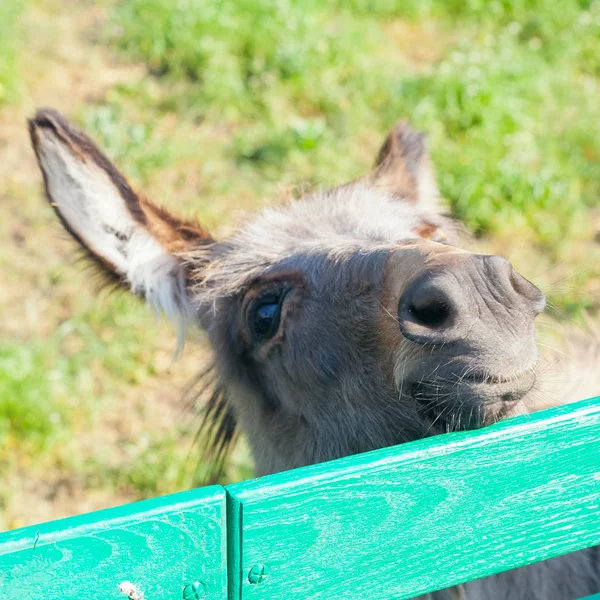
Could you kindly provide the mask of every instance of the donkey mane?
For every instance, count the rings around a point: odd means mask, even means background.
[[[196,415],[198,410],[198,405],[201,404],[199,425],[196,430],[193,442],[193,447],[198,448],[198,464],[203,463],[208,467],[201,478],[194,480],[195,485],[205,485],[217,482],[222,475],[228,461],[229,456],[239,437],[239,428],[233,409],[227,395],[227,390],[221,381],[215,364],[213,360],[188,384],[183,396],[186,411]]]

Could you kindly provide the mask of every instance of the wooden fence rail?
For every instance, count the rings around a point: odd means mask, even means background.
[[[478,431],[445,435],[223,487],[213,486],[0,534],[0,598],[8,600],[131,599],[136,600],[287,600],[398,599],[407,598],[594,545],[600,545],[600,397],[503,422]]]

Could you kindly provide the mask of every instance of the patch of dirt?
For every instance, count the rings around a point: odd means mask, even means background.
[[[41,106],[51,106],[70,116],[85,103],[101,100],[114,86],[133,83],[146,75],[143,67],[119,62],[95,41],[106,18],[105,9],[90,3],[70,2],[67,10],[61,2],[51,1],[30,6],[23,18],[27,52],[20,57],[25,93],[19,104],[0,109],[0,277],[0,338],[15,342],[49,335],[78,309],[78,297],[93,296],[86,277],[79,268],[65,269],[63,265],[73,261],[73,243],[62,233],[51,210],[43,200],[41,177],[30,145],[26,121]],[[126,444],[134,444],[148,431],[172,431],[182,419],[181,390],[203,362],[205,350],[189,351],[173,365],[174,336],[168,326],[157,328],[155,375],[127,387],[113,410],[99,410],[97,419],[67,444],[67,451],[91,458],[100,452],[109,454],[114,465],[124,458]],[[22,526],[137,500],[136,492],[94,486],[75,473],[57,466],[50,471],[22,465],[16,448],[16,459],[3,480],[9,492],[3,499],[7,506],[0,507],[0,528]]]
[[[421,72],[426,68],[440,60],[445,54],[448,47],[454,43],[455,39],[449,31],[441,31],[439,25],[432,22],[423,22],[417,23],[400,20],[393,20],[384,28],[394,46],[396,55],[401,57],[408,68],[415,72]]]
[[[103,98],[108,90],[117,85],[135,81],[145,74],[142,66],[117,62],[106,50],[93,42],[93,34],[98,32],[106,18],[105,9],[90,4],[72,3],[68,11],[56,12],[60,8],[51,1],[43,4],[32,5],[24,16],[24,23],[27,52],[20,57],[20,65],[25,89],[24,96],[18,105],[4,108],[0,113],[0,182],[12,181],[17,184],[30,184],[32,176],[36,171],[25,122],[27,118],[33,115],[37,107],[54,106],[67,115],[72,113],[84,103]]]
[[[0,235],[7,243],[0,258],[0,273],[4,281],[18,279],[18,284],[0,287],[0,331],[12,336],[28,330],[43,334],[49,330],[41,315],[46,314],[49,302],[48,287],[41,279],[57,265],[71,259],[73,246],[59,230],[51,210],[43,203],[41,178],[30,143],[26,121],[40,106],[52,106],[69,115],[84,103],[102,98],[113,86],[138,80],[145,73],[141,67],[116,62],[103,48],[92,43],[90,33],[98,30],[106,17],[102,8],[80,3],[70,3],[69,11],[57,12],[61,6],[51,2],[32,5],[23,17],[27,51],[19,57],[24,86],[24,94],[19,104],[0,109]],[[26,309],[26,323],[22,323],[24,305]]]

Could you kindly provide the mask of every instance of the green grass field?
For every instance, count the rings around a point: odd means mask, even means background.
[[[41,196],[41,183],[27,139],[25,120],[40,105],[53,105],[84,126],[135,183],[157,202],[201,219],[208,227],[226,229],[247,212],[306,184],[334,185],[367,171],[387,130],[402,116],[427,133],[442,192],[455,216],[467,223],[482,247],[508,256],[522,272],[545,287],[556,319],[577,319],[600,308],[600,105],[600,1],[483,1],[251,0],[103,0],[96,3],[53,0],[3,0],[0,6],[0,402],[0,529],[187,488],[203,472],[191,442],[199,419],[181,405],[182,388],[203,364],[206,348],[190,345],[181,360],[173,361],[174,333],[132,298],[97,294]],[[248,452],[240,446],[225,477],[230,480],[251,474]]]

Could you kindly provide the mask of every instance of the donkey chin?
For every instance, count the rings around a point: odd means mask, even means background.
[[[410,383],[410,394],[417,402],[423,418],[429,421],[433,433],[445,433],[453,431],[475,429],[492,424],[504,418],[524,412],[523,401],[534,388],[537,377],[533,371],[525,372],[512,378],[495,378],[474,372],[461,376],[455,371],[450,371],[447,376],[442,372],[431,378],[420,378]],[[463,368],[462,372],[468,371],[468,368]]]

